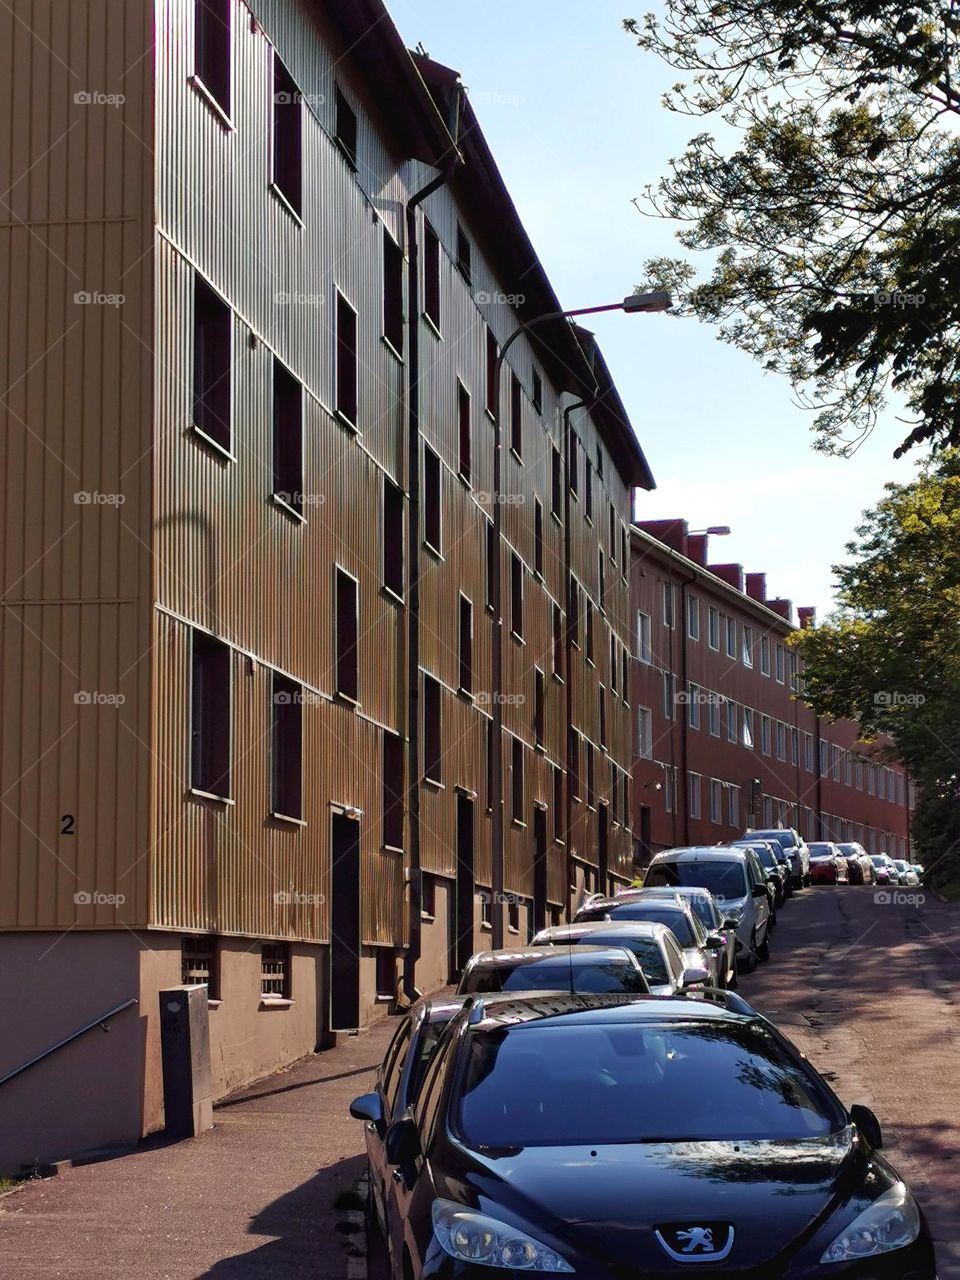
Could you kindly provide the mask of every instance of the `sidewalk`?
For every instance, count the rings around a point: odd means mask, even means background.
[[[364,1169],[362,1124],[348,1117],[351,1098],[368,1090],[397,1021],[387,1017],[341,1047],[314,1056],[222,1101],[214,1112],[215,1129],[195,1140],[179,1143],[150,1139],[130,1155],[67,1170],[53,1179],[32,1183],[0,1199],[0,1273],[18,1280],[112,1280],[300,1280],[356,1280],[364,1275],[361,1238],[345,1210],[334,1206],[341,1194],[350,1190]]]

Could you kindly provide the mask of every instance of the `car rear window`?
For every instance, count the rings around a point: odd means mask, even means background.
[[[827,1092],[790,1055],[771,1033],[756,1025],[707,1021],[678,1024],[533,1024],[470,1034],[460,1072],[453,1121],[456,1132],[469,1147],[482,1148],[596,1144],[754,1140],[792,1141],[823,1136],[841,1127],[845,1119]]]
[[[656,886],[679,886],[699,887],[707,890],[718,897],[739,898],[747,895],[744,864],[711,857],[710,860],[655,863],[646,871],[645,884]]]
[[[608,913],[613,920],[627,920],[650,921],[663,924],[670,928],[683,948],[699,945],[689,919],[685,911],[675,908],[669,908],[649,901],[644,903],[635,901],[610,909]]]
[[[643,993],[648,989],[641,973],[625,961],[588,962],[584,960],[552,960],[544,962],[478,968],[465,976],[460,991],[465,994],[539,990],[548,991],[575,991],[583,993]]]
[[[657,942],[650,938],[634,938],[626,937],[619,933],[611,933],[607,938],[602,935],[589,935],[580,941],[597,945],[603,943],[625,947],[632,951],[639,963],[648,983],[655,985],[667,984],[670,980],[661,948]]]

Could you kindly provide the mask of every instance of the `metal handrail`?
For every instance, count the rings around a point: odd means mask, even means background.
[[[109,1029],[105,1024],[109,1018],[138,1003],[137,998],[130,998],[92,1021],[0,1078],[0,1087],[88,1032],[98,1026],[106,1033]]]

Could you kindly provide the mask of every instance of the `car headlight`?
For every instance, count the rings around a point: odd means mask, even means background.
[[[439,1244],[452,1258],[477,1264],[516,1270],[573,1273],[574,1269],[552,1249],[544,1245],[524,1232],[479,1212],[442,1199],[436,1199],[432,1211],[434,1233]]]
[[[920,1219],[918,1207],[903,1183],[896,1183],[858,1216],[833,1242],[821,1257],[822,1264],[856,1260],[905,1247],[917,1239],[920,1229]]]

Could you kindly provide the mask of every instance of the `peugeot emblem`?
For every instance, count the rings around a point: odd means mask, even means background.
[[[663,1249],[674,1261],[683,1263],[716,1262],[724,1260],[731,1252],[734,1240],[734,1228],[731,1224],[714,1222],[663,1225],[655,1229],[656,1238]]]

